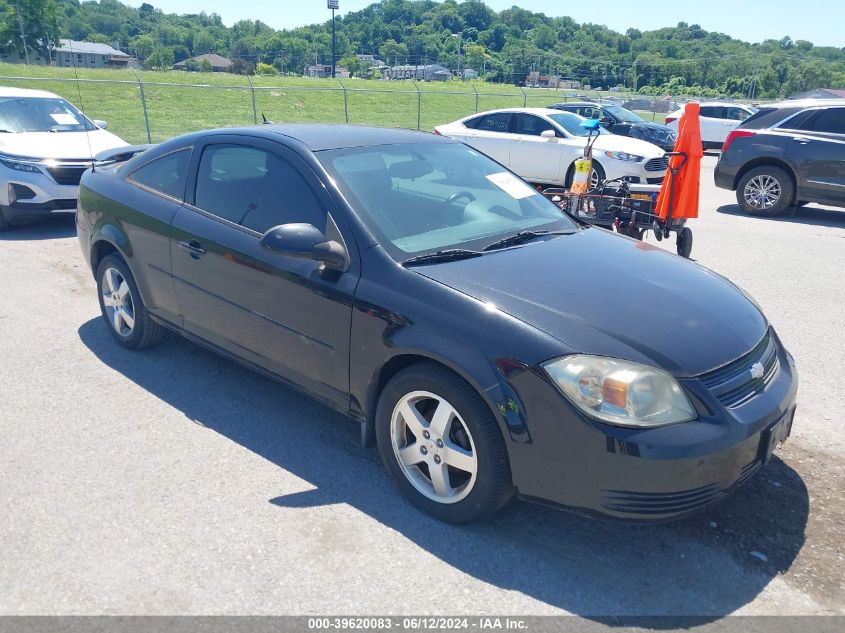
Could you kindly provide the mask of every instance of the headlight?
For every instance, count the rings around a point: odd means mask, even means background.
[[[548,362],[542,366],[566,397],[585,413],[607,423],[620,426],[648,428],[689,421],[697,418],[697,413],[677,381],[665,371],[649,366],[619,359],[584,355],[574,355]]]
[[[26,162],[21,162],[0,158],[0,163],[10,169],[24,172],[37,173],[44,173],[36,165]]]
[[[625,161],[638,162],[644,160],[643,156],[636,155],[625,152],[613,151],[606,151],[605,155],[613,159]]]

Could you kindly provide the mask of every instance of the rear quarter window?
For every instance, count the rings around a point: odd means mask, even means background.
[[[139,168],[129,175],[129,180],[142,186],[157,192],[179,200],[183,199],[191,150],[187,148],[170,153],[155,159]]]

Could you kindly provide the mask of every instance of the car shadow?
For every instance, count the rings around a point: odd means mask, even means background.
[[[99,317],[83,324],[78,331],[81,341],[102,362],[187,416],[186,424],[196,423],[216,432],[313,485],[310,491],[281,495],[274,489],[264,490],[268,503],[290,509],[346,503],[389,527],[439,559],[474,578],[506,590],[520,592],[548,605],[610,624],[626,624],[616,616],[692,616],[717,619],[751,602],[777,574],[789,569],[803,545],[809,505],[807,490],[799,474],[775,456],[764,471],[727,499],[692,518],[668,524],[640,525],[587,518],[516,500],[487,522],[468,526],[451,526],[430,518],[403,501],[389,481],[374,450],[360,447],[358,425],[307,397],[180,338],[152,350],[132,353],[117,346]],[[676,628],[679,620],[655,619],[636,623],[653,628]]]
[[[76,230],[75,219],[73,213],[54,215],[41,219],[14,225],[10,228],[0,233],[0,241],[27,241],[61,239],[76,236]]]
[[[755,220],[794,223],[841,228],[845,227],[845,211],[836,209],[811,206],[795,207],[784,215],[776,216],[765,215],[753,216],[746,213],[736,204],[718,206],[717,213],[744,217]]]

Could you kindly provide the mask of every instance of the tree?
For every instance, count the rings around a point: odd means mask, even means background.
[[[276,76],[279,74],[277,69],[272,65],[264,63],[257,63],[255,70],[255,74],[263,76]]]
[[[400,60],[405,61],[408,56],[408,49],[407,45],[397,43],[394,39],[389,39],[379,47],[379,53],[380,57],[389,63]]]
[[[175,62],[174,52],[172,48],[161,45],[157,45],[149,56],[145,60],[145,67],[157,70],[168,70],[172,68]]]
[[[211,63],[208,58],[203,58],[196,67],[199,72],[213,72],[213,67]]]
[[[148,33],[137,37],[130,42],[130,48],[138,58],[142,61],[146,60],[152,53],[156,47],[156,42]]]
[[[350,55],[340,59],[336,65],[347,68],[350,72],[350,76],[360,76],[362,66],[361,61],[356,55]]]
[[[39,50],[47,59],[51,59],[51,49],[58,44],[60,36],[59,14],[55,0],[15,0],[14,4],[9,3],[5,7],[2,24],[0,22],[0,45],[13,49],[23,55]]]

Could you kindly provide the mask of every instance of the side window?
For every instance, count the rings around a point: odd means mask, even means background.
[[[200,161],[195,193],[195,206],[212,214],[260,233],[274,226],[289,223],[309,223],[325,232],[327,214],[306,180],[293,165],[275,154],[262,149],[248,146],[223,144],[206,146]]]
[[[518,134],[538,136],[544,131],[549,130],[554,131],[556,136],[559,136],[558,132],[552,124],[534,115],[522,114],[515,114],[514,119],[515,123],[514,128],[514,132]]]
[[[156,159],[134,171],[129,177],[130,180],[153,190],[177,199],[181,201],[184,195],[185,183],[191,151],[190,149],[183,149]]]
[[[487,131],[507,133],[509,130],[511,115],[510,113],[496,113],[483,116],[476,127],[480,131]]]
[[[804,129],[824,133],[829,133],[845,135],[845,108],[829,108],[818,111],[815,116],[809,119],[801,128]]]
[[[726,110],[726,118],[730,120],[737,120],[742,121],[749,117],[749,113],[743,109],[735,107],[727,107]]]
[[[712,118],[725,119],[725,108],[720,106],[702,106],[700,109],[700,116],[705,117]]]

